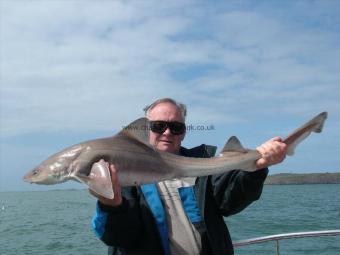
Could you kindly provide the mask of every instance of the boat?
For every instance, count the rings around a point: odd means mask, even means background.
[[[333,230],[312,231],[304,232],[297,232],[285,233],[273,235],[264,236],[248,239],[238,241],[234,242],[233,243],[234,248],[255,244],[267,242],[276,242],[275,246],[276,252],[277,255],[280,255],[280,241],[286,239],[294,239],[299,238],[316,237],[335,236],[339,236],[340,234],[340,229],[337,229]]]

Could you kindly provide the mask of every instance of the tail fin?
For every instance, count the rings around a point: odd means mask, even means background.
[[[288,145],[287,154],[288,155],[293,155],[295,150],[296,146],[313,132],[319,133],[322,132],[323,127],[325,121],[327,117],[327,112],[322,112],[309,121],[286,137],[286,138],[282,141]]]
[[[109,199],[113,199],[114,198],[114,194],[112,185],[110,172],[109,167],[105,161],[101,160],[98,162],[94,163],[91,169],[91,171],[89,175],[77,174],[76,178],[87,185],[89,188],[98,194],[104,197]]]

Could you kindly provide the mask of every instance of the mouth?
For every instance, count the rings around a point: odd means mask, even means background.
[[[160,140],[160,142],[167,144],[172,144],[172,141],[166,140]]]
[[[24,182],[32,183],[29,177],[28,176],[24,176],[23,179]]]

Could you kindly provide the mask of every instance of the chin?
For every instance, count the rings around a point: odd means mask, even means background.
[[[172,146],[174,145],[168,144],[170,145],[166,144],[162,144],[161,146],[158,146],[158,150],[172,153],[176,151],[174,147]]]
[[[174,148],[172,146],[168,146],[164,145],[165,146],[162,146],[159,148],[161,151],[172,152],[174,151]]]

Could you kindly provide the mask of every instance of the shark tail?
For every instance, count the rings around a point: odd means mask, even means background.
[[[91,190],[104,197],[109,199],[113,199],[114,198],[114,194],[111,179],[110,170],[108,165],[105,161],[101,160],[98,162],[94,163],[91,169],[91,171],[89,175],[77,174],[76,177],[79,181],[86,184]]]
[[[318,133],[322,132],[325,120],[327,119],[327,112],[322,112],[309,121],[286,137],[283,141],[283,142],[287,144],[288,148],[287,149],[287,155],[291,156],[295,154],[294,153],[296,146],[300,143],[306,138],[313,132]]]

